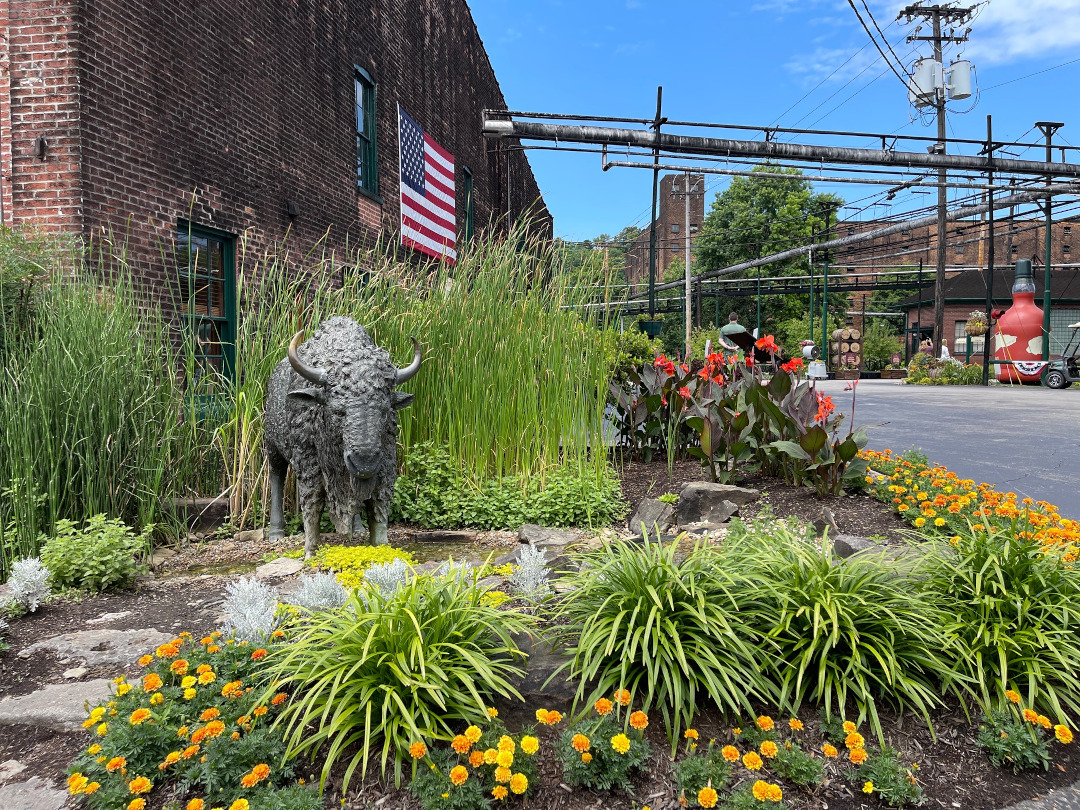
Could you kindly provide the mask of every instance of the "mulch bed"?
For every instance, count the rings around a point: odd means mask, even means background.
[[[117,629],[153,627],[167,632],[205,634],[215,627],[229,576],[203,575],[151,581],[129,592],[50,602],[35,614],[12,621],[6,638],[12,648],[0,657],[0,698],[24,694],[50,682],[61,682],[64,667],[48,652],[20,659],[16,652],[42,638],[89,627],[86,622],[107,612],[131,611],[131,615],[106,625]],[[901,752],[907,762],[919,762],[918,777],[928,797],[926,807],[994,810],[1080,780],[1080,756],[1067,747],[1051,745],[1055,760],[1048,772],[1029,772],[1020,776],[992,768],[974,742],[976,729],[957,707],[934,713],[935,737],[912,715],[882,714],[886,741]],[[657,810],[675,810],[678,806],[666,739],[657,715],[648,731],[654,752],[651,768],[635,779],[633,795],[568,788],[553,756],[540,757],[541,788],[526,805],[534,810],[591,810],[597,808],[636,810],[646,804]],[[767,506],[774,515],[813,520],[827,504],[842,532],[900,540],[905,526],[886,506],[864,496],[846,496],[818,501],[811,490],[794,488],[772,480],[749,477],[738,483],[763,490],[762,500],[741,510],[743,518],[753,518]],[[6,727],[0,737],[0,761],[15,758],[31,766],[23,776],[36,775],[61,781],[64,767],[87,742],[85,734],[60,734],[33,728]],[[624,496],[633,510],[642,499],[680,490],[685,483],[703,478],[697,461],[677,462],[669,478],[666,462],[628,464],[621,470]],[[785,789],[785,803],[796,810],[878,810],[885,806],[842,778],[834,760],[826,783],[813,790]],[[175,573],[199,564],[254,564],[264,555],[295,547],[296,539],[281,544],[257,543],[242,548],[230,539],[184,548],[166,566]],[[374,762],[366,780],[355,777],[343,804],[341,794],[328,782],[325,806],[361,810],[376,807],[415,810],[420,806],[406,790],[397,790],[377,779],[378,767]],[[714,710],[704,710],[696,722],[703,743],[714,737],[720,745],[732,741],[732,721]],[[820,748],[817,717],[804,711],[805,749]],[[478,552],[512,543],[512,537],[479,535],[474,541]],[[120,675],[120,668],[96,667],[85,678]],[[544,745],[554,739],[550,729],[539,732]]]

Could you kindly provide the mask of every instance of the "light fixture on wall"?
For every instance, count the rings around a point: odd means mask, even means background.
[[[46,159],[48,146],[46,138],[43,135],[39,135],[34,142],[34,154],[39,160],[43,161]]]
[[[291,219],[295,219],[299,217],[300,213],[300,209],[298,203],[294,200],[286,200],[286,210],[287,216]]]

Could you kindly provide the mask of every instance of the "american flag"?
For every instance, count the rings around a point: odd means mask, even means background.
[[[399,105],[399,135],[401,242],[431,256],[441,258],[452,264],[456,263],[455,239],[456,233],[454,158],[431,138],[424,131]]]

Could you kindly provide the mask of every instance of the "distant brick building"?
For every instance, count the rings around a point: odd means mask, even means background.
[[[477,229],[534,214],[549,233],[551,222],[527,159],[513,141],[487,142],[481,135],[481,110],[507,106],[465,0],[329,0],[323,4],[300,0],[179,0],[170,4],[144,0],[0,0],[0,220],[9,226],[34,225],[91,238],[111,231],[127,244],[128,258],[149,288],[161,293],[177,283],[161,251],[179,241],[184,265],[190,254],[202,297],[191,303],[215,339],[230,340],[229,303],[235,295],[238,245],[255,254],[284,240],[296,261],[313,249],[347,262],[357,248],[381,236],[396,240],[400,221],[398,186],[398,105],[453,157],[458,241]]]
[[[658,214],[656,222],[657,280],[662,279],[664,273],[676,258],[683,260],[685,253],[685,233],[686,221],[684,177],[682,173],[661,176],[658,194]],[[648,283],[649,274],[650,235],[647,225],[626,254],[626,279],[631,284]],[[692,243],[704,219],[705,184],[703,175],[690,174],[690,233]]]

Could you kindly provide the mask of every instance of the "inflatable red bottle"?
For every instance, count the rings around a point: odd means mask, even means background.
[[[996,365],[996,376],[999,381],[1039,384],[1042,367],[1043,317],[1043,310],[1034,303],[1035,287],[1031,261],[1025,258],[1016,261],[1014,282],[1012,288],[1013,305],[998,319],[993,339],[994,359],[1007,362]]]

